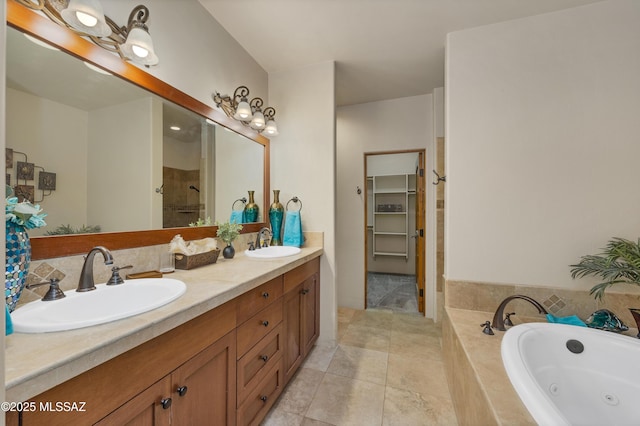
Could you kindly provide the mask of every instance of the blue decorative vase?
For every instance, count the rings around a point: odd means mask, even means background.
[[[6,222],[6,260],[5,291],[6,304],[10,313],[14,310],[26,282],[31,258],[31,248],[30,239],[24,226],[10,222]]]
[[[254,202],[254,191],[248,191],[249,201],[246,205],[244,209],[245,223],[252,223],[257,222],[259,213],[259,209],[258,205]]]
[[[272,235],[270,245],[274,246],[278,246],[282,245],[282,241],[281,236],[283,219],[284,215],[284,206],[280,203],[279,198],[279,194],[280,190],[273,190],[274,194],[274,201],[271,205],[269,211],[269,220],[271,225]]]

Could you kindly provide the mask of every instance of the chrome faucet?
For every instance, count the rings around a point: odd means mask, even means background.
[[[84,292],[94,290],[96,290],[93,273],[93,263],[94,257],[97,252],[101,252],[103,256],[105,265],[109,265],[113,264],[113,258],[111,252],[106,248],[102,246],[93,247],[86,256],[81,273],[78,286],[76,290],[78,292]]]
[[[258,249],[269,246],[268,242],[265,241],[264,244],[260,244],[263,237],[265,231],[269,233],[271,237],[272,233],[269,227],[262,227],[258,232],[256,241],[255,245],[255,249]]]
[[[508,297],[501,302],[494,315],[491,325],[494,328],[501,331],[506,331],[504,320],[504,312],[505,308],[509,301],[516,299],[521,299],[529,302],[538,309],[539,313],[547,315],[548,313],[545,308],[538,302],[532,298],[528,296],[520,295],[514,295]]]

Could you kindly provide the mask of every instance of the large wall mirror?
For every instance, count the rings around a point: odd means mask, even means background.
[[[263,213],[269,190],[269,140],[193,99],[52,22],[13,2],[7,2],[6,111],[7,182],[20,194],[31,198],[47,212],[47,227],[31,231],[34,259],[84,253],[94,245],[101,244],[113,249],[165,243],[178,232],[189,239],[215,235],[215,227],[187,227],[199,219],[225,222],[229,219],[234,202],[254,191],[256,201]],[[49,236],[45,233],[70,228],[77,230],[85,226],[100,226],[100,234]],[[54,50],[38,44],[24,35],[34,35],[60,49]],[[245,225],[245,232],[255,231],[264,224],[261,216],[258,223]],[[33,175],[25,174],[17,163],[33,165]],[[68,40],[70,33],[75,38],[70,42],[58,43],[56,39]],[[235,208],[241,208],[243,203],[235,203]]]

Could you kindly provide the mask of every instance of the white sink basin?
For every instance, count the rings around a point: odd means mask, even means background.
[[[15,332],[26,333],[36,333],[62,331],[102,324],[143,313],[160,307],[178,298],[186,292],[186,286],[182,281],[166,278],[144,278],[146,279],[127,280],[122,285],[108,286],[104,284],[96,285],[96,290],[80,293],[74,291],[66,291],[65,298],[53,301],[34,301],[16,309],[11,315]]]
[[[300,248],[289,246],[269,246],[269,247],[253,250],[245,250],[245,254],[247,257],[268,259],[285,257],[297,254],[301,252]]]

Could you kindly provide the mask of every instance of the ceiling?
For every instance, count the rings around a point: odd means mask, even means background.
[[[599,0],[269,0],[198,0],[212,15],[269,74],[331,60],[336,61],[336,101],[339,106],[432,93],[433,88],[444,87],[444,50],[446,34],[453,31],[545,13],[592,3]]]

